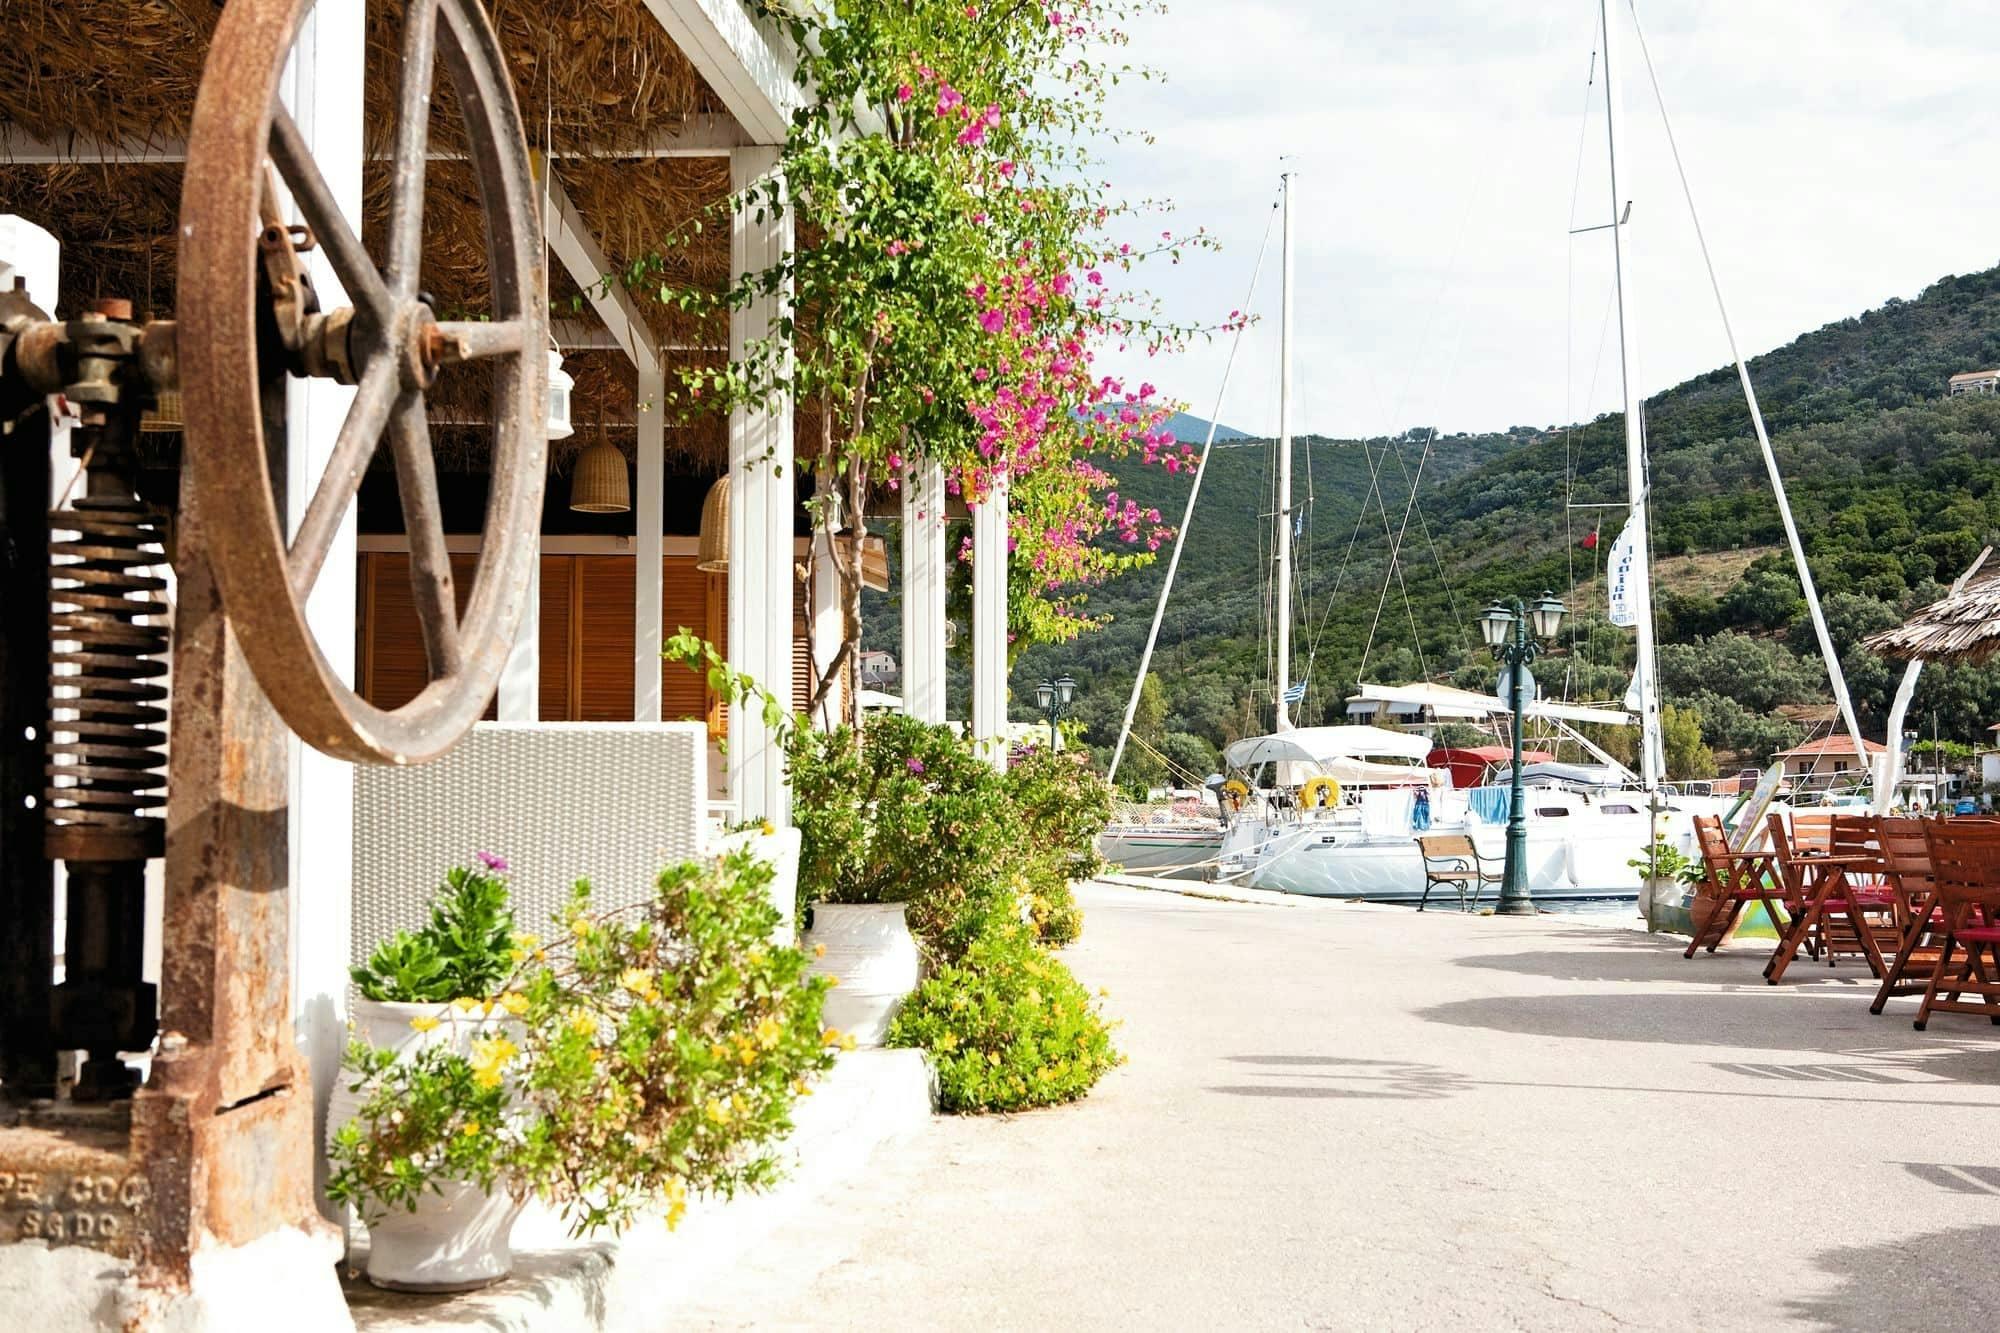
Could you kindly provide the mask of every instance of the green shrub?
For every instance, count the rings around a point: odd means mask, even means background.
[[[1083,914],[1067,881],[1035,886],[1030,892],[1030,924],[1041,943],[1060,948],[1072,942],[1082,934]]]
[[[1019,928],[991,931],[972,941],[960,960],[939,969],[908,999],[891,1028],[888,1044],[928,1049],[938,1070],[943,1108],[955,1112],[1011,1111],[1069,1102],[1082,1096],[1121,1058],[1111,1044],[1109,1027],[1085,987],[1052,955]]]
[[[801,831],[800,907],[813,902],[907,902],[910,926],[935,957],[956,958],[973,939],[1016,908],[1008,857],[1023,839],[1001,775],[949,729],[893,714],[871,719],[858,739],[850,728],[795,734],[789,748],[795,822]]]
[[[497,855],[478,853],[479,868],[455,867],[448,871],[426,925],[414,933],[401,931],[376,946],[367,963],[350,969],[351,978],[363,996],[373,1001],[424,1002],[488,996],[511,971],[519,957],[505,875],[507,863]]]
[[[1035,748],[1017,758],[1003,779],[1022,833],[1009,845],[1012,863],[1030,899],[1030,919],[1042,941],[1055,945],[1070,943],[1082,932],[1082,914],[1069,887],[1073,880],[1096,874],[1104,867],[1095,842],[1111,816],[1111,786],[1069,754]]]

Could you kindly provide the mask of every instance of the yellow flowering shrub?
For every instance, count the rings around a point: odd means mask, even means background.
[[[1022,928],[989,932],[973,942],[959,961],[934,971],[905,1003],[889,1032],[889,1045],[927,1048],[938,1070],[942,1108],[959,1112],[1012,1111],[1067,1102],[1083,1096],[1104,1073],[1121,1061],[1095,1000],[1063,963]]]
[[[556,923],[559,943],[537,948],[485,998],[467,997],[488,1017],[469,1043],[434,1045],[402,1056],[356,1043],[347,1060],[365,1104],[333,1140],[330,1194],[372,1216],[391,1206],[413,1207],[422,1193],[452,1179],[542,1196],[562,1206],[578,1232],[620,1226],[647,1208],[677,1222],[690,1189],[724,1193],[767,1185],[779,1174],[774,1144],[791,1128],[790,1107],[834,1061],[820,1019],[825,983],[808,975],[802,951],[769,943],[779,915],[769,902],[770,866],[742,851],[720,861],[689,862],[663,869],[644,912],[592,913],[589,885],[582,883]]]

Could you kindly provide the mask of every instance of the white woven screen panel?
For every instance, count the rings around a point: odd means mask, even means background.
[[[590,878],[598,908],[620,907],[649,897],[659,867],[699,855],[706,788],[707,734],[701,723],[479,723],[445,756],[429,764],[406,767],[364,765],[356,769],[352,957],[357,964],[397,930],[415,930],[428,919],[430,902],[447,869],[488,851],[508,860],[518,929],[543,934],[577,878]]]

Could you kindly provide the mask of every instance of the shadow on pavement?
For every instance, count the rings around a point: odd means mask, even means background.
[[[1449,1002],[1417,1011],[1416,1017],[1429,1022],[1532,1036],[1669,1045],[1725,1047],[1843,1056],[1837,1067],[1821,1062],[1718,1064],[1717,1068],[1769,1079],[1784,1077],[1783,1070],[1798,1071],[1796,1081],[1832,1081],[1829,1068],[1866,1071],[1840,1081],[1908,1083],[1938,1081],[2000,1087],[2000,1031],[1975,1020],[1946,1029],[1941,1020],[1923,1035],[1910,1030],[1907,1011],[1871,1016],[1858,994],[1853,999],[1762,988],[1746,993],[1665,992],[1649,994],[1588,994],[1484,998]]]
[[[1554,949],[1495,955],[1458,957],[1450,960],[1460,967],[1501,971],[1560,980],[1601,981],[1673,981],[1696,984],[1763,986],[1762,970],[1775,944],[1770,941],[1753,940],[1724,948],[1712,955],[1700,950],[1693,959],[1682,957],[1686,941],[1676,944],[1674,936],[1590,930],[1565,932],[1557,937],[1595,946],[1587,949]],[[1844,956],[1838,966],[1828,967],[1801,954],[1782,983],[1785,988],[1816,981],[1843,983],[1872,990],[1876,983],[1859,957]]]
[[[1325,1056],[1280,1055],[1225,1056],[1228,1062],[1256,1067],[1258,1075],[1282,1082],[1212,1086],[1207,1091],[1242,1097],[1319,1100],[1346,1099],[1439,1099],[1455,1094],[1469,1085],[1462,1075],[1429,1064]]]
[[[1882,1329],[1900,1327],[1988,1329],[2000,1318],[2000,1282],[1994,1281],[1992,1257],[2000,1247],[2000,1225],[1942,1231],[1873,1245],[1839,1246],[1813,1255],[1812,1267],[1834,1279],[1830,1289],[1789,1299],[1782,1304],[1793,1320],[1826,1329]]]

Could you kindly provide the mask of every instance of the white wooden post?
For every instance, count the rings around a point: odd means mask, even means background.
[[[730,415],[728,440],[731,487],[728,586],[729,655],[733,666],[790,705],[792,661],[794,478],[793,409],[789,395],[781,394],[761,405],[737,407]],[[755,708],[736,708],[731,715],[728,762],[730,790],[740,819],[764,818],[781,825],[789,821],[789,794],[781,746]],[[732,277],[765,270],[785,260],[793,240],[790,215],[753,204],[735,211],[731,239]],[[772,336],[789,309],[788,293],[781,292],[730,314],[730,354],[733,362],[745,359],[753,344]],[[731,152],[731,189],[738,195],[771,181],[780,154],[777,147],[759,146]]]
[[[540,676],[539,643],[540,555],[530,565],[525,607],[516,637],[503,664],[496,699],[496,719],[505,722],[533,722],[539,720],[539,698]]]
[[[934,463],[917,463],[906,467],[902,479],[902,581],[901,623],[902,657],[901,672],[904,713],[920,721],[936,724],[946,721],[946,551],[945,494],[942,467]]]
[[[984,501],[973,507],[973,608],[972,736],[999,769],[1007,765],[1006,744],[1008,499],[1004,478],[995,482]]]
[[[344,1047],[351,926],[353,834],[353,772],[351,766],[293,740],[290,749],[289,851],[293,1004],[296,1037],[312,1073],[316,1132],[321,1129]],[[358,236],[361,225],[365,43],[365,5],[352,3],[315,6],[305,17],[284,79],[283,96],[333,196]],[[298,523],[330,454],[354,390],[325,379],[293,379],[287,386],[286,504],[289,524]],[[354,513],[351,506],[306,605],[307,620],[331,666],[353,683],[357,566]],[[322,247],[304,256],[324,308],[346,305],[345,292]]]
[[[634,505],[637,539],[635,543],[634,720],[641,722],[661,721],[661,651],[666,635],[663,620],[663,593],[664,377],[656,360],[638,365],[636,494]]]
[[[811,640],[815,688],[828,672],[842,640],[841,584],[831,539],[822,526],[816,525],[810,548]],[[812,720],[814,727],[830,730],[849,717],[848,703],[842,690],[837,687],[829,693]],[[859,689],[859,664],[855,662],[853,679]]]

